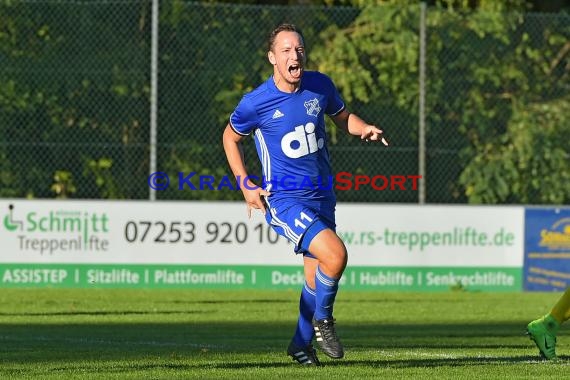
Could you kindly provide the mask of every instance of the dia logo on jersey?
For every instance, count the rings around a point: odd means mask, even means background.
[[[281,141],[281,148],[286,156],[292,158],[299,158],[315,152],[319,149],[322,149],[324,145],[324,138],[320,138],[317,140],[315,132],[315,123],[310,122],[305,125],[296,126],[295,130],[284,135]]]

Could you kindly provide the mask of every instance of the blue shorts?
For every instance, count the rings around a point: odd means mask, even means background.
[[[284,237],[294,244],[294,252],[301,253],[305,256],[314,257],[310,253],[308,249],[313,238],[320,232],[328,228],[336,232],[335,213],[336,202],[302,201],[282,201],[271,202],[266,201],[267,205],[266,220],[278,234]]]

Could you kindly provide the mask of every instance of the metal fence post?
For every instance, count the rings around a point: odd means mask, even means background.
[[[425,199],[426,184],[425,169],[426,164],[425,159],[425,90],[425,76],[426,54],[426,11],[427,7],[425,2],[420,2],[420,21],[419,52],[419,119],[418,148],[418,169],[421,180],[419,181],[418,202],[420,204],[425,204]]]
[[[159,0],[152,0],[152,19],[151,54],[151,68],[150,109],[150,130],[149,145],[150,149],[149,156],[149,176],[156,171],[157,125],[157,100],[158,82],[157,78],[158,72],[158,37],[159,5]],[[149,201],[156,201],[156,191],[149,185]]]

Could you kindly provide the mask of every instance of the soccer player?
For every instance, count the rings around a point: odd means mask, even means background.
[[[556,359],[556,353],[555,349],[556,341],[556,336],[561,324],[570,319],[570,288],[569,286],[553,307],[549,313],[542,317],[529,323],[527,326],[527,333],[535,343],[539,350],[540,355],[547,360]]]
[[[293,243],[295,252],[303,255],[305,282],[301,292],[297,328],[286,352],[296,361],[305,365],[320,365],[312,343],[314,336],[324,354],[337,360],[344,356],[344,349],[336,333],[333,309],[339,282],[347,263],[346,246],[336,233],[335,214],[336,200],[333,187],[323,181],[333,178],[328,154],[324,115],[328,115],[339,128],[366,141],[379,141],[388,146],[381,130],[349,112],[330,78],[319,72],[305,70],[306,52],[301,31],[291,24],[281,24],[269,34],[267,58],[273,66],[273,75],[258,87],[243,97],[232,114],[223,134],[223,143],[228,162],[241,187],[250,217],[252,209],[260,209],[273,229]],[[243,156],[242,139],[253,133],[265,180],[265,188],[259,188],[249,179]],[[308,178],[314,186],[307,184]]]

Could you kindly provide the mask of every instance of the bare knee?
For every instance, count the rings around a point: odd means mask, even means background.
[[[326,264],[331,267],[337,268],[337,270],[342,270],[346,267],[347,261],[347,253],[345,248],[343,244],[330,251],[330,254],[324,256],[322,262]]]
[[[334,278],[338,278],[342,275],[347,263],[347,251],[344,244],[334,231],[327,229],[318,234],[311,243],[309,248],[311,253],[319,260],[319,265],[324,274]]]
[[[319,257],[319,265],[322,271],[327,275],[333,278],[340,278],[346,267],[346,264],[348,260],[348,255],[345,247],[341,240],[339,243],[329,247],[329,251]]]

